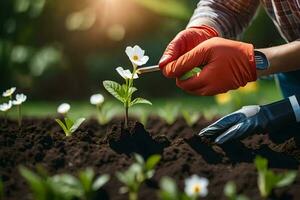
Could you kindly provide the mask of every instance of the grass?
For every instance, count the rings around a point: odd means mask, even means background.
[[[187,94],[180,97],[158,98],[151,99],[153,106],[149,106],[145,105],[133,107],[131,111],[132,114],[137,114],[145,109],[147,112],[154,113],[160,108],[164,107],[166,104],[179,105],[181,106],[181,109],[185,109],[194,111],[198,111],[209,115],[224,115],[237,109],[235,105],[218,105],[216,102],[214,97],[206,97],[192,96]],[[274,83],[270,81],[260,81],[259,87],[258,91],[239,97],[239,106],[254,104],[265,104],[273,102],[282,99],[281,95],[278,89],[276,88]],[[30,101],[29,97],[29,101],[25,102],[22,108],[22,112],[24,116],[35,117],[55,116],[57,107],[61,102]],[[75,118],[80,117],[84,117],[88,118],[95,113],[95,107],[89,104],[89,100],[85,101],[68,101],[71,105],[70,116]],[[123,109],[121,104],[111,98],[109,101],[111,101],[117,109],[122,116],[123,114]],[[14,108],[9,112],[9,116],[13,118],[17,117],[17,110],[18,109]],[[253,97],[252,98],[248,98],[249,95]]]

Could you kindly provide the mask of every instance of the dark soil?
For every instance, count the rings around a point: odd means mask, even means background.
[[[194,127],[190,128],[182,119],[178,119],[171,127],[158,118],[151,118],[146,127],[136,121],[130,121],[129,130],[122,129],[122,120],[115,119],[108,126],[100,126],[96,121],[92,119],[84,123],[82,127],[70,137],[66,137],[53,119],[25,119],[21,130],[15,121],[10,121],[6,124],[3,119],[0,119],[0,175],[4,183],[6,199],[13,200],[21,200],[31,199],[29,190],[25,182],[18,173],[18,166],[23,165],[33,169],[37,165],[41,165],[47,169],[51,175],[65,172],[74,174],[79,170],[92,166],[97,174],[110,173],[112,178],[99,194],[97,199],[127,199],[127,196],[118,193],[121,183],[113,176],[116,171],[126,169],[133,161],[131,154],[135,151],[146,158],[153,154],[162,154],[162,159],[157,166],[155,176],[143,185],[139,194],[140,199],[150,200],[157,199],[158,182],[162,176],[169,176],[174,178],[182,190],[184,179],[193,174],[206,177],[210,180],[209,189],[209,195],[203,199],[218,200],[226,199],[223,194],[223,187],[227,181],[232,180],[237,184],[238,192],[246,194],[251,200],[260,199],[257,187],[257,173],[253,164],[253,160],[256,155],[261,155],[269,160],[270,166],[279,172],[288,169],[293,169],[299,171],[300,151],[300,139],[292,136],[282,138],[284,131],[278,135],[258,135],[252,136],[242,141],[219,146],[214,145],[194,135],[211,122],[202,118]],[[292,199],[300,199],[300,175],[291,187],[274,190],[273,199],[287,200]]]

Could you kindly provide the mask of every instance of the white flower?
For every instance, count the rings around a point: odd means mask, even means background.
[[[57,112],[61,114],[65,114],[69,112],[67,111],[69,111],[71,106],[67,103],[63,103],[57,108]]]
[[[126,69],[128,70],[124,70],[122,67],[118,67],[117,69],[116,67],[116,70],[120,75],[121,76],[125,79],[131,79],[132,77],[132,72],[131,74],[130,70]],[[137,73],[135,73],[133,77],[133,79],[137,79],[138,77]]]
[[[90,103],[94,105],[99,105],[103,103],[104,101],[104,99],[103,95],[99,94],[95,94],[91,96],[90,99]]]
[[[196,197],[199,196],[204,197],[208,194],[208,190],[207,187],[209,183],[208,179],[202,177],[196,176],[198,175],[194,175],[186,179],[185,180],[185,192],[188,196],[192,197]]]
[[[16,88],[17,87],[13,87],[9,89],[4,92],[3,92],[2,96],[5,97],[9,97],[10,96],[15,92]]]
[[[138,45],[136,45],[133,47],[128,46],[125,51],[127,55],[131,61],[133,63],[138,66],[142,66],[142,65],[146,64],[149,59],[149,57],[144,55],[145,53],[145,51],[141,49]]]
[[[12,101],[7,102],[9,103],[4,103],[0,105],[0,110],[3,112],[7,112],[12,106]]]
[[[22,94],[17,94],[16,96],[16,100],[13,100],[12,103],[14,105],[21,105],[22,103],[26,101],[27,97],[26,95]]]

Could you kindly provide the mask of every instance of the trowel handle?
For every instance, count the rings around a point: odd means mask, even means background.
[[[138,69],[138,73],[141,74],[153,72],[160,71],[160,69],[158,65],[154,65],[156,66],[143,67]]]

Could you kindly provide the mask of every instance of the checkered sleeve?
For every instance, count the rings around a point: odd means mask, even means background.
[[[202,25],[205,20],[211,21],[216,27],[215,27],[220,33],[222,37],[229,38],[236,38],[244,29],[248,25],[255,14],[260,2],[259,0],[200,0],[196,9],[188,25],[188,27],[199,25]]]

